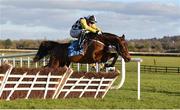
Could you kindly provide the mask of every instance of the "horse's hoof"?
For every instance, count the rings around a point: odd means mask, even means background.
[[[105,68],[110,67],[110,64],[105,64],[105,66],[104,64]]]
[[[111,71],[115,71],[116,70],[115,67],[107,67],[106,70],[106,72]]]
[[[33,61],[34,63],[38,61],[39,59],[39,57],[37,56],[33,58]]]
[[[3,64],[11,66],[13,66],[10,62],[9,63],[7,59],[4,59]]]

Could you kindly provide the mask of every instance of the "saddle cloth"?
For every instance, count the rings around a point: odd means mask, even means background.
[[[70,45],[68,48],[68,56],[70,57],[79,55],[81,55],[79,54],[83,52],[83,48],[81,48],[83,47],[79,48],[78,40],[74,40]]]

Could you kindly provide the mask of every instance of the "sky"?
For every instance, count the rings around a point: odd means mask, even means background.
[[[71,38],[69,32],[72,26],[79,18],[84,17],[90,15],[95,15],[97,19],[97,26],[101,28],[103,32],[107,32],[115,34],[120,36],[124,33],[127,39],[139,39],[158,38],[162,38],[163,36],[167,36],[180,35],[180,0],[0,0],[0,39],[6,39],[8,38],[16,40],[25,39],[41,39],[56,40],[67,39]]]

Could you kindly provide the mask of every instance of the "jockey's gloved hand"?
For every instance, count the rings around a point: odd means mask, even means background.
[[[86,34],[90,32],[91,31],[85,31]]]
[[[99,35],[102,35],[102,32],[100,31],[95,32]]]

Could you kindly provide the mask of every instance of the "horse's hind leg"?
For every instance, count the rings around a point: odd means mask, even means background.
[[[47,64],[44,66],[43,65],[44,68],[49,67],[49,63]]]
[[[53,56],[51,56],[48,64],[48,67],[55,68],[59,67],[59,63],[58,59],[57,59]]]
[[[71,62],[69,60],[66,64],[67,67],[70,67]]]

